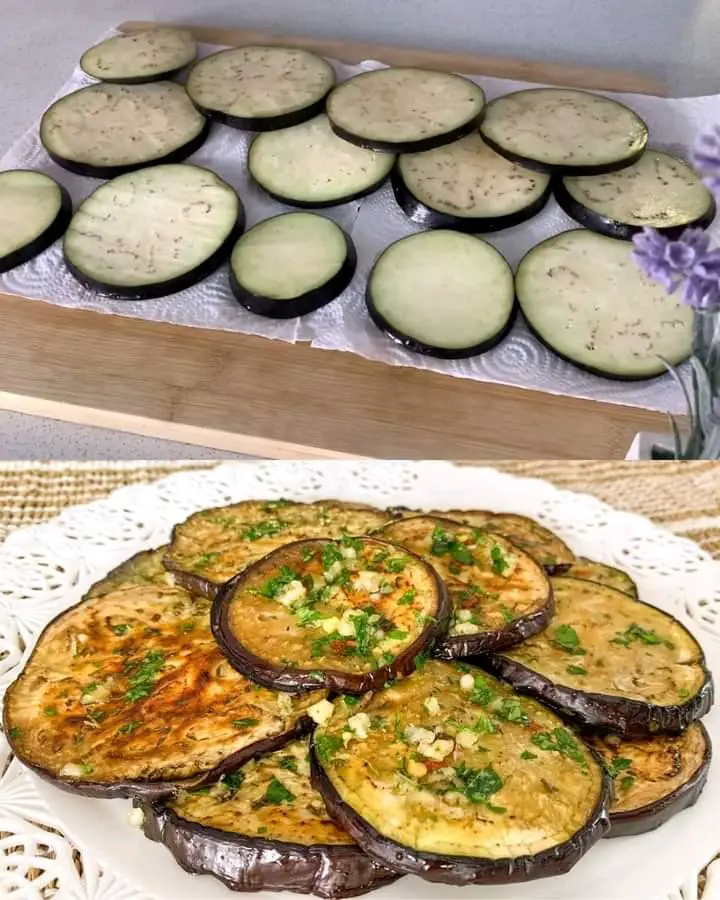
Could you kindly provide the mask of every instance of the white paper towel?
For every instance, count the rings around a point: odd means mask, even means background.
[[[538,343],[519,320],[506,340],[488,353],[471,359],[446,361],[416,355],[391,342],[372,325],[364,309],[364,287],[374,259],[388,244],[417,230],[396,207],[389,185],[364,200],[323,211],[351,234],[358,251],[358,270],[352,284],[339,299],[321,310],[296,320],[274,320],[256,316],[237,304],[229,291],[227,266],[195,287],[172,296],[150,301],[131,302],[105,299],[80,287],[64,267],[60,242],[30,262],[0,276],[0,291],[61,305],[184,325],[247,333],[290,342],[308,341],[318,348],[353,352],[388,364],[423,368],[459,377],[673,412],[683,412],[682,394],[667,377],[646,382],[626,383],[605,380],[578,370]],[[720,119],[720,96],[676,100],[608,93],[633,107],[650,126],[652,145],[685,154],[699,132]],[[188,160],[214,170],[236,188],[245,205],[248,226],[288,209],[265,195],[247,176],[246,159],[251,135],[216,124],[206,144]],[[486,237],[514,266],[530,248],[551,235],[577,225],[551,200],[544,212],[526,223]],[[0,160],[0,168],[35,168],[47,172],[68,188],[76,206],[100,182],[66,172],[51,161],[39,142],[37,122]],[[490,98],[531,85],[524,82],[476,77]],[[356,67],[333,62],[340,80],[382,64],[370,60]],[[90,82],[78,67],[58,94],[59,97]],[[201,56],[219,48],[202,45]],[[720,228],[716,223],[711,230],[717,234]]]

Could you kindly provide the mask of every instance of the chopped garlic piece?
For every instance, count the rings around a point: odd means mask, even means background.
[[[324,699],[312,705],[307,709],[307,713],[314,722],[319,725],[325,725],[332,716],[334,709],[333,703],[325,699]]]
[[[473,614],[471,610],[467,609],[462,609],[458,611],[456,618],[460,622],[467,622],[471,620]]]
[[[426,698],[424,702],[424,706],[427,711],[430,715],[435,715],[439,714],[440,710],[440,706],[439,702],[436,697],[432,696]]]
[[[426,766],[421,762],[410,759],[407,764],[407,768],[408,774],[415,778],[422,778],[427,774],[428,770]]]
[[[59,773],[60,777],[77,778],[82,777],[85,771],[82,765],[70,763],[62,767]]]
[[[472,675],[468,673],[464,673],[460,679],[460,688],[464,691],[471,691],[474,686],[474,679]]]
[[[292,712],[292,700],[290,694],[279,693],[277,699],[277,705],[280,711],[284,715],[290,715]]]
[[[141,828],[144,823],[144,813],[142,809],[138,808],[134,808],[127,814],[127,822],[132,827]]]
[[[356,550],[352,547],[342,547],[341,550],[342,556],[346,559],[351,560],[357,558],[357,554]]]
[[[303,584],[298,580],[294,580],[290,582],[277,594],[276,598],[283,606],[290,607],[307,595],[307,591]]]
[[[337,559],[328,569],[324,574],[325,581],[329,583],[333,581],[340,576],[343,570],[342,563]]]
[[[350,637],[355,635],[355,629],[352,623],[348,620],[343,619],[338,622],[337,630],[339,634],[345,637]]]
[[[382,573],[365,570],[361,570],[353,579],[353,586],[356,591],[364,591],[371,594],[379,591],[383,577]]]
[[[457,744],[465,749],[469,749],[475,746],[478,741],[478,736],[468,730],[463,730],[458,733],[455,739]]]
[[[422,741],[417,748],[419,754],[427,758],[439,761],[443,760],[455,749],[455,741],[447,739],[436,739],[431,743],[426,741]]]
[[[456,635],[464,635],[475,634],[481,631],[479,626],[470,622],[459,622],[452,628],[452,633]]]
[[[340,623],[340,619],[333,616],[320,620],[319,624],[320,624],[322,629],[328,634],[330,634],[338,630]]]
[[[370,722],[370,718],[366,712],[360,712],[348,718],[347,723],[353,733],[360,739],[366,739],[368,736],[368,730]]]
[[[410,744],[418,744],[422,742],[430,743],[435,739],[435,733],[428,729],[410,725],[405,728],[403,733],[405,741]]]

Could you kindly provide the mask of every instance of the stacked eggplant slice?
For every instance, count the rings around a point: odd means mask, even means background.
[[[332,899],[363,894],[409,873],[444,885],[501,884],[564,874],[602,837],[635,834],[655,828],[699,800],[711,761],[710,737],[700,721],[713,703],[713,683],[698,642],[678,620],[641,600],[631,576],[611,565],[576,555],[549,527],[521,514],[483,510],[415,511],[333,501],[254,500],[197,512],[175,527],[170,545],[140,553],[104,577],[74,606],[50,622],[5,698],[3,729],[17,757],[42,778],[87,797],[131,797],[146,836],[165,845],[185,871],[213,876],[235,891],[288,890]]]

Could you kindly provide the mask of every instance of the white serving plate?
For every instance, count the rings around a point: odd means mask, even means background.
[[[41,627],[59,611],[77,601],[86,588],[125,557],[166,540],[172,525],[196,509],[255,497],[330,498],[430,508],[475,507],[524,513],[539,519],[561,535],[576,552],[628,570],[638,584],[642,598],[676,615],[695,632],[704,645],[709,666],[720,683],[720,565],[695,545],[634,514],[620,512],[591,497],[559,490],[542,481],[517,478],[488,469],[433,462],[238,462],[207,470],[179,473],[154,484],[122,489],[106,500],[68,510],[52,522],[12,533],[0,550],[0,693],[15,678]],[[128,823],[129,800],[101,801],[69,795],[27,773],[0,741],[0,834],[0,897],[78,900],[227,900],[234,895],[211,878],[183,873],[165,848],[148,841]],[[512,886],[451,888],[407,877],[370,895],[381,900],[491,900],[670,900],[695,898],[697,874],[720,849],[720,765],[716,761],[700,801],[651,834],[600,842],[567,875]],[[703,721],[720,748],[720,706]],[[261,893],[262,900],[288,900],[289,894]],[[82,853],[82,875],[73,864],[73,849]],[[705,900],[718,895],[710,882]],[[31,869],[40,875],[32,880],[26,877]]]

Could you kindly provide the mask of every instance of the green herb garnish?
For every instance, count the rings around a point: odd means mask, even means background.
[[[274,775],[269,785],[263,798],[263,803],[272,804],[291,803],[296,799],[295,795],[284,786]]]
[[[329,763],[332,759],[335,753],[344,746],[342,738],[335,735],[316,735],[314,739],[314,749],[320,761],[325,764]]]
[[[504,698],[499,708],[495,710],[495,714],[502,720],[523,725],[530,725],[530,719],[518,700],[513,698]]]
[[[183,622],[178,627],[179,632],[185,634],[189,633],[193,631],[195,627],[195,622]]]
[[[315,549],[309,546],[305,546],[301,548],[301,555],[302,561],[307,563],[314,557],[315,553]]]
[[[520,754],[520,758],[525,760],[536,759],[538,758],[536,754],[526,750]]]
[[[475,675],[473,688],[469,696],[470,702],[483,706],[487,706],[494,698],[493,692],[486,680],[482,675]]]
[[[261,521],[252,525],[240,535],[242,540],[254,542],[263,538],[273,536],[288,527],[288,523],[283,522],[276,518]]]
[[[498,575],[503,575],[504,571],[509,568],[509,564],[506,559],[500,547],[495,545],[491,548],[490,555],[493,572]]]
[[[411,605],[416,597],[416,591],[413,587],[404,592],[402,596],[397,600],[397,605]]]
[[[415,669],[420,672],[422,672],[428,659],[428,653],[422,652],[416,656],[415,655],[414,661]]]
[[[568,665],[566,669],[567,673],[575,675],[586,675],[588,674],[587,670],[583,667],[578,665]]]
[[[482,734],[492,734],[498,731],[497,727],[489,717],[485,716],[480,716],[473,727],[472,731]]]
[[[334,563],[343,560],[343,555],[338,545],[331,543],[326,543],[323,547],[322,558],[323,567],[326,571],[332,567]]]
[[[508,607],[502,604],[500,611],[504,621],[507,623],[512,623],[516,617]]]
[[[635,782],[635,777],[631,775],[627,775],[621,779],[620,784],[620,789],[623,791],[627,791],[632,787]]]
[[[279,765],[284,769],[297,773],[298,769],[298,761],[294,756],[288,755],[289,756],[284,756],[279,759]]]
[[[462,793],[473,803],[486,804],[493,812],[506,812],[505,808],[492,806],[488,800],[503,787],[504,781],[490,764],[482,769],[474,769],[462,763],[455,770],[456,776],[462,785]]]
[[[532,743],[536,746],[545,751],[555,751],[579,764],[582,769],[587,769],[587,762],[577,742],[569,731],[563,728],[557,727],[552,733],[544,732],[534,734],[531,739]]]
[[[618,757],[609,762],[606,762],[605,766],[609,775],[614,779],[623,771],[631,767],[632,765],[632,760],[628,758]]]
[[[44,707],[44,715],[48,717],[52,717],[56,716],[58,712],[56,707],[50,706]]]
[[[263,826],[261,826],[257,828],[257,834],[263,834],[267,833],[267,827]]]
[[[404,569],[409,560],[409,557],[394,557],[394,558],[385,559],[384,566],[387,571],[393,573],[399,573]]]
[[[403,640],[408,636],[408,632],[398,629],[394,629],[387,633],[387,637],[392,640]]]
[[[139,721],[132,721],[123,725],[119,728],[118,733],[123,734],[129,734],[141,726],[142,723]]]
[[[233,727],[240,729],[244,729],[253,727],[259,725],[259,720],[254,718],[240,718],[242,719],[237,719],[232,722]]]
[[[10,739],[19,739],[22,735],[22,729],[16,726],[9,728],[8,735]]]
[[[233,794],[237,792],[245,780],[244,772],[238,771],[226,775],[221,779],[221,783],[230,790]]]
[[[163,667],[165,660],[165,655],[158,651],[151,651],[138,663],[129,663],[130,673],[128,679],[131,686],[125,694],[126,702],[135,702],[150,696],[153,690],[155,679]]]
[[[624,632],[618,632],[611,642],[628,648],[634,642],[641,642],[650,645],[663,645],[670,649],[674,649],[674,644],[670,641],[660,636],[653,630],[646,630],[636,623],[632,623]]]
[[[586,650],[581,647],[579,637],[575,629],[568,625],[562,624],[555,629],[552,640],[553,644],[560,649],[568,653],[575,655],[585,655]]]
[[[88,776],[86,775],[91,775],[94,771],[94,767],[88,763],[84,762],[80,764],[80,767],[83,775]]]
[[[295,580],[299,580],[298,574],[285,565],[280,568],[278,575],[274,578],[270,579],[263,585],[259,588],[259,593],[266,598],[273,599],[291,582]]]
[[[116,625],[110,626],[111,631],[116,635],[121,636],[125,634],[130,630],[131,626],[128,624],[118,624]]]
[[[193,570],[206,567],[209,564],[213,562],[220,557],[220,553],[216,552],[206,552],[199,556],[192,565]]]
[[[343,698],[345,705],[351,707],[357,705],[360,701],[361,698],[357,696],[345,695]]]

